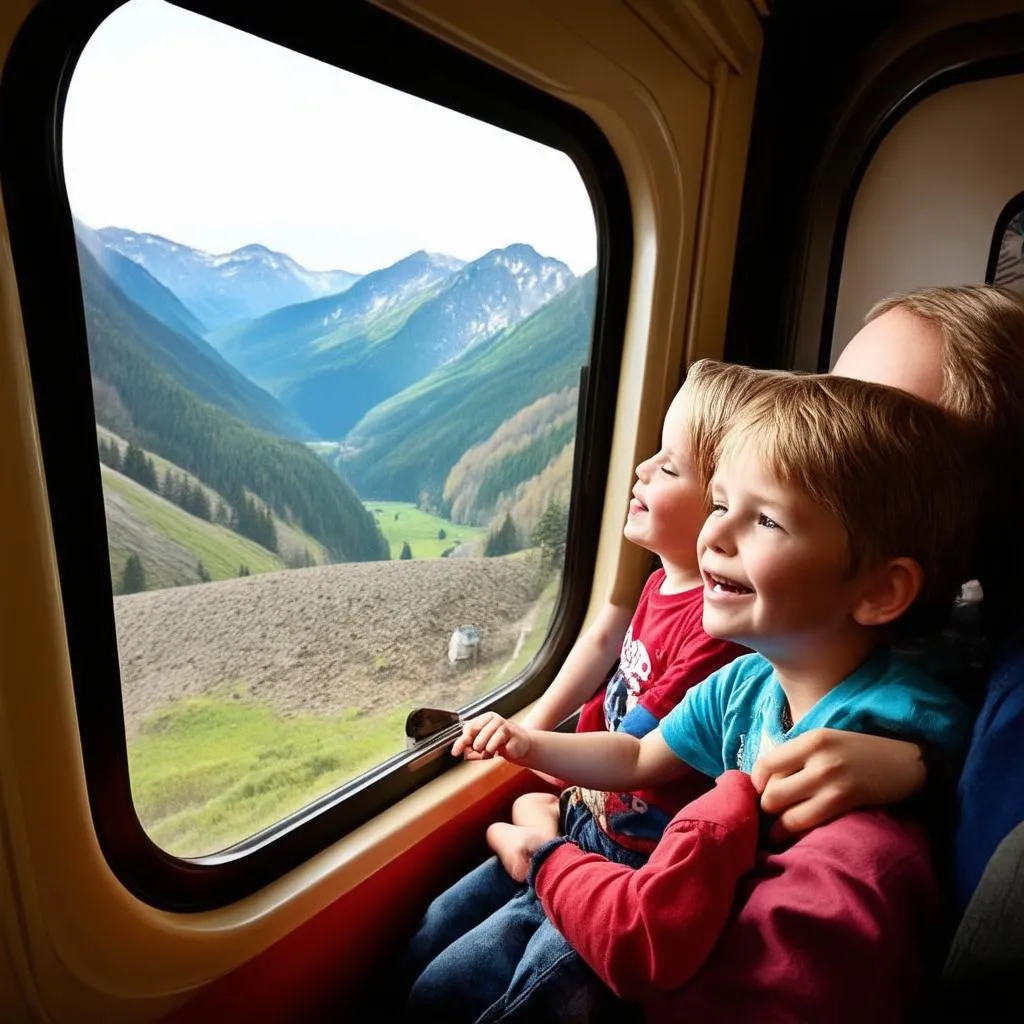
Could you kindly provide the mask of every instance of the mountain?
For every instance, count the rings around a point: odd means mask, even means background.
[[[184,382],[183,377],[201,383],[212,362],[199,365],[191,360],[199,350],[174,334],[127,298],[106,274],[84,246],[78,246],[91,367],[94,377],[114,391],[130,418],[139,444],[171,461],[224,496],[233,506],[242,507],[247,491],[259,497],[273,512],[321,541],[335,561],[387,559],[389,550],[373,519],[350,488],[304,445],[254,429],[241,419],[200,398]]]
[[[488,439],[502,423],[541,397],[578,384],[580,368],[588,359],[595,306],[595,272],[590,271],[526,320],[432,371],[425,378],[371,410],[347,435],[337,466],[367,500],[416,500],[424,491],[435,506],[442,503],[442,490],[448,473],[471,447]]]
[[[330,347],[329,355],[332,365],[285,385],[276,392],[283,402],[324,437],[340,437],[372,408],[420,380],[436,368],[487,342],[510,326],[521,322],[568,288],[576,278],[564,263],[541,256],[529,245],[517,244],[490,252],[453,274],[436,294],[420,303],[391,334],[375,338],[369,330]]]
[[[241,374],[200,337],[177,333],[129,297],[102,268],[102,263],[93,257],[87,236],[79,240],[78,252],[83,285],[87,282],[96,294],[104,296],[104,306],[116,319],[119,330],[130,336],[154,363],[197,396],[259,428],[288,437],[310,439],[313,435],[309,427],[301,422],[272,396]],[[166,294],[165,305],[173,304],[174,297],[150,277],[145,296],[150,303]],[[107,259],[123,272],[123,257],[110,253]],[[127,273],[133,286],[143,280],[133,270]]]
[[[466,264],[450,256],[419,251],[388,267],[367,274],[344,293],[282,308],[256,319],[212,333],[209,340],[234,365],[253,380],[270,389],[283,387],[289,379],[302,377],[360,353],[372,343],[395,332],[421,302],[435,294],[438,286]]]
[[[528,484],[535,479],[574,442],[579,396],[578,387],[567,387],[558,392],[547,394],[521,409],[499,426],[491,436],[467,450],[449,472],[445,481],[442,508],[447,516],[457,523],[487,525],[509,505],[523,496]]]
[[[250,244],[226,254],[212,254],[180,244],[154,234],[136,232],[116,227],[104,227],[96,233],[106,245],[144,268],[159,282],[174,293],[209,330],[216,330],[234,322],[251,319],[284,306],[344,291],[361,276],[341,270],[319,272],[307,270],[290,257],[258,244]]]
[[[106,244],[98,233],[76,218],[74,225],[76,237],[96,259],[105,272],[130,299],[170,329],[194,342],[200,341],[207,328],[172,292],[161,284],[140,264],[124,256]]]

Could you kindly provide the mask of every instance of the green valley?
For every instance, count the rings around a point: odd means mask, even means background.
[[[478,548],[478,542],[486,535],[486,530],[479,527],[459,525],[437,515],[422,511],[410,502],[366,502],[365,506],[374,516],[378,525],[389,544],[392,559],[400,559],[404,543],[409,543],[413,559],[436,559],[461,544],[471,544]]]

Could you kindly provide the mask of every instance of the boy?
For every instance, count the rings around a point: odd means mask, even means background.
[[[574,737],[532,732],[489,713],[466,724],[452,751],[471,759],[495,755],[595,787],[661,784],[692,767],[714,777],[733,767],[749,772],[758,754],[812,727],[852,728],[922,738],[948,750],[957,750],[965,738],[967,712],[953,696],[891,653],[885,643],[899,629],[935,627],[947,616],[963,574],[963,537],[972,536],[965,439],[942,412],[897,390],[836,377],[795,376],[780,380],[741,411],[726,435],[712,483],[712,511],[697,540],[704,588],[704,626],[707,633],[751,647],[754,651],[699,684],[643,741],[620,734]]]
[[[659,557],[662,566],[649,577],[631,619],[626,609],[608,603],[571,653],[554,681],[525,719],[526,728],[551,729],[585,701],[577,731],[620,731],[639,738],[656,727],[660,719],[680,701],[687,689],[745,651],[736,644],[709,636],[702,627],[703,587],[697,560],[696,538],[708,512],[707,491],[716,451],[729,413],[768,383],[772,375],[704,360],[694,366],[665,416],[660,450],[636,467],[636,480],[624,530],[625,537]],[[647,859],[674,813],[705,788],[705,780],[689,776],[673,786],[623,793],[568,789],[559,798],[547,793],[530,793],[519,798],[512,807],[512,823],[495,823],[487,829],[487,841],[511,877],[520,883],[526,879],[532,849],[561,833],[571,835],[582,848],[636,868]],[[607,676],[617,654],[620,664],[601,694],[595,694]]]
[[[661,450],[639,465],[624,536],[661,557],[663,567],[650,576],[632,619],[629,610],[607,603],[571,651],[555,680],[530,712],[524,724],[531,728],[551,729],[587,701],[580,715],[579,732],[614,729],[638,736],[648,733],[693,685],[743,651],[736,644],[707,636],[702,627],[703,589],[698,566],[696,539],[708,511],[708,485],[728,417],[779,374],[704,360],[693,367],[665,417]],[[427,1013],[444,1013],[449,992],[457,999],[459,1012],[472,1020],[505,990],[503,981],[492,993],[487,984],[503,972],[480,975],[478,950],[499,944],[511,970],[528,944],[540,970],[555,962],[567,978],[579,960],[564,939],[546,921],[538,902],[523,884],[531,848],[558,834],[559,799],[546,794],[528,794],[513,805],[513,824],[492,825],[487,837],[500,856],[500,865],[488,860],[432,902],[407,951],[405,973],[420,980],[413,1001]],[[691,772],[671,787],[658,787],[653,793],[571,793],[566,798],[564,829],[589,850],[599,850],[635,867],[644,862],[674,811],[708,785],[707,779]],[[621,667],[604,691],[595,694],[620,651]],[[461,979],[476,978],[470,994]]]

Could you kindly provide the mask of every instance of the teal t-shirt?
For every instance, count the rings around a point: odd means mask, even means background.
[[[770,662],[757,653],[741,656],[689,690],[681,702],[659,723],[663,739],[680,759],[707,776],[716,777],[724,771],[737,768],[749,773],[758,757],[775,746],[812,729],[822,727],[873,734],[879,734],[926,742],[956,754],[966,741],[969,725],[968,709],[948,690],[903,658],[887,650],[878,650],[815,704],[790,730],[784,730],[785,695]]]

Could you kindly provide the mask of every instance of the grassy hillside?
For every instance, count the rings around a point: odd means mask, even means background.
[[[380,529],[390,545],[391,559],[399,559],[404,542],[408,542],[414,559],[427,559],[440,558],[442,552],[459,544],[470,544],[484,537],[487,530],[478,527],[458,525],[439,516],[419,510],[414,504],[407,502],[368,502],[365,507],[374,515]],[[440,540],[437,535],[443,529],[446,538]]]
[[[139,317],[145,317],[104,274],[88,252],[79,248],[91,364],[95,377],[116,391],[134,425],[137,443],[164,456],[222,494],[234,506],[247,489],[265,502],[276,514],[317,538],[337,561],[374,560],[387,557],[387,544],[349,486],[303,445],[255,429],[195,395],[151,358],[137,336]]]
[[[330,561],[326,550],[315,538],[275,515],[273,519],[278,541],[278,556],[287,565],[306,565],[305,555],[308,551],[311,564],[325,564]],[[153,463],[160,481],[169,472],[188,481],[192,487],[201,487],[206,493],[212,508],[216,508],[218,500],[227,503],[227,499],[222,495],[179,466],[157,454],[144,449],[146,455]],[[114,432],[98,424],[97,429],[98,438],[117,445],[123,457],[128,442]]]
[[[490,523],[502,505],[506,505],[549,465],[574,440],[578,405],[578,388],[568,388],[545,396],[522,409],[503,423],[489,438],[465,452],[449,473],[444,485],[443,508],[455,522],[483,525]]]
[[[592,329],[595,295],[595,275],[591,271],[527,320],[437,369],[419,382],[370,411],[347,436],[340,469],[366,499],[415,500],[423,491],[439,506],[447,474],[467,450],[487,439],[501,424],[540,397],[577,384],[581,365],[587,361]]]
[[[240,565],[246,565],[253,574],[283,570],[287,567],[280,558],[253,542],[221,526],[196,517],[107,466],[101,466],[104,495],[113,499],[107,502],[107,516],[112,578],[117,585],[129,553],[133,551],[141,558],[147,577],[147,590],[199,581],[195,565],[200,559],[213,580],[237,577]],[[175,561],[169,544],[187,554],[183,561]],[[112,513],[112,509],[127,509],[128,515]],[[141,536],[137,528],[140,523],[143,528]]]

